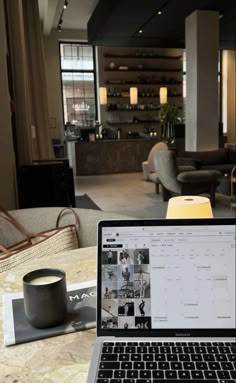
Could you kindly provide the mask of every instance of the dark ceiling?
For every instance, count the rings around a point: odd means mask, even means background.
[[[185,48],[185,18],[196,10],[210,10],[219,11],[220,48],[225,49],[236,49],[236,0],[100,0],[91,17],[88,23],[88,40],[90,44],[101,46],[141,46],[160,47]],[[163,12],[158,16],[158,11]],[[137,32],[142,29],[142,33]]]

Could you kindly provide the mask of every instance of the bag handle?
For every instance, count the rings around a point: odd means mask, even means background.
[[[22,235],[26,237],[28,242],[31,243],[31,239],[37,237],[43,237],[47,238],[47,235],[43,234],[35,234],[28,231],[13,217],[10,213],[1,206],[0,207],[0,217],[6,220],[16,228]],[[4,215],[1,214],[3,213]]]
[[[6,255],[4,256],[0,256],[0,260],[2,260],[6,258],[7,258],[12,255],[12,252],[11,252],[3,246],[1,244],[0,246],[0,250]]]
[[[72,208],[68,207],[64,208],[60,211],[60,212],[57,218],[56,223],[56,228],[58,228],[60,224],[60,221],[66,210],[68,210],[73,213],[74,217],[75,217],[76,223],[78,226],[79,228],[80,224],[79,218],[78,216]]]

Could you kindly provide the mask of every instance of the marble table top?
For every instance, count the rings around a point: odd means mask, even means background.
[[[86,383],[87,374],[95,338],[96,330],[92,329],[44,339],[22,344],[6,347],[3,342],[2,315],[2,304],[0,300],[0,382],[11,383]],[[37,268],[48,267],[60,268],[65,271],[68,284],[96,279],[96,247],[89,247],[51,255],[22,264],[13,269],[0,274],[0,294],[10,292],[18,292],[22,291],[22,278],[27,272]]]

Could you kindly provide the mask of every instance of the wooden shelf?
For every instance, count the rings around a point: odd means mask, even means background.
[[[141,121],[129,122],[131,121],[113,122],[106,121],[107,126],[108,125],[116,126],[123,125],[129,125],[146,124],[158,124],[161,122],[158,120],[142,120]]]
[[[159,107],[155,109],[154,108],[152,109],[124,109],[126,108],[118,109],[108,109],[107,107],[106,111],[110,113],[111,112],[156,112],[160,110],[160,107]],[[182,110],[182,106],[179,106],[178,109],[181,110]]]
[[[128,72],[141,72],[139,73],[148,72],[174,72],[182,72],[182,68],[173,69],[171,68],[156,68],[158,69],[152,68],[141,68],[143,69],[133,68],[126,69],[124,70],[116,68],[118,69],[116,69],[104,68],[104,71],[111,72],[123,72],[121,73]]]
[[[159,95],[149,96],[142,96],[138,95],[138,98],[152,99],[155,98],[155,99],[159,98]],[[110,95],[106,96],[109,98],[119,99],[120,98],[128,99],[131,96],[127,95],[129,96],[110,96],[112,95],[108,96]],[[174,95],[168,95],[168,98],[175,98],[182,97],[182,94],[178,94]]]
[[[102,117],[107,125],[116,128],[124,126],[124,131],[134,131],[141,132],[145,126],[149,127],[153,124],[155,128],[160,126],[159,115],[160,108],[159,87],[168,87],[168,98],[170,103],[179,105],[179,115],[182,116],[182,89],[183,81],[182,77],[183,73],[182,58],[181,50],[162,49],[156,48],[155,50],[147,49],[136,50],[136,47],[128,48],[118,48],[120,49],[113,48],[102,50],[102,59],[100,68],[102,75],[103,84],[106,84],[108,96],[108,104],[102,111]],[[132,86],[138,88],[138,105],[134,105],[130,107],[129,98],[129,88]]]
[[[114,82],[111,80],[107,80],[106,83],[108,85],[113,86],[117,86],[134,85],[146,85],[151,86],[158,85],[162,86],[169,85],[182,85],[182,81],[175,81],[164,82],[158,81],[146,82],[132,81],[126,81],[120,80],[120,82]]]
[[[159,106],[158,108],[154,109],[156,108],[150,109],[124,109],[126,108],[118,109],[108,109],[107,107],[107,112],[158,112],[160,110]]]
[[[104,58],[117,59],[121,58],[134,59],[157,59],[166,60],[164,59],[171,60],[179,60],[183,57],[181,55],[177,56],[172,56],[154,55],[156,54],[150,55],[116,55],[112,55],[106,54],[108,55],[104,55]]]

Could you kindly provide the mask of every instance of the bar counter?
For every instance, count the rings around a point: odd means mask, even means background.
[[[75,143],[76,161],[76,175],[89,175],[110,174],[117,173],[138,172],[142,171],[142,162],[146,160],[151,149],[160,139],[155,137],[143,138],[113,139],[107,139],[96,140],[95,142],[79,141]]]

